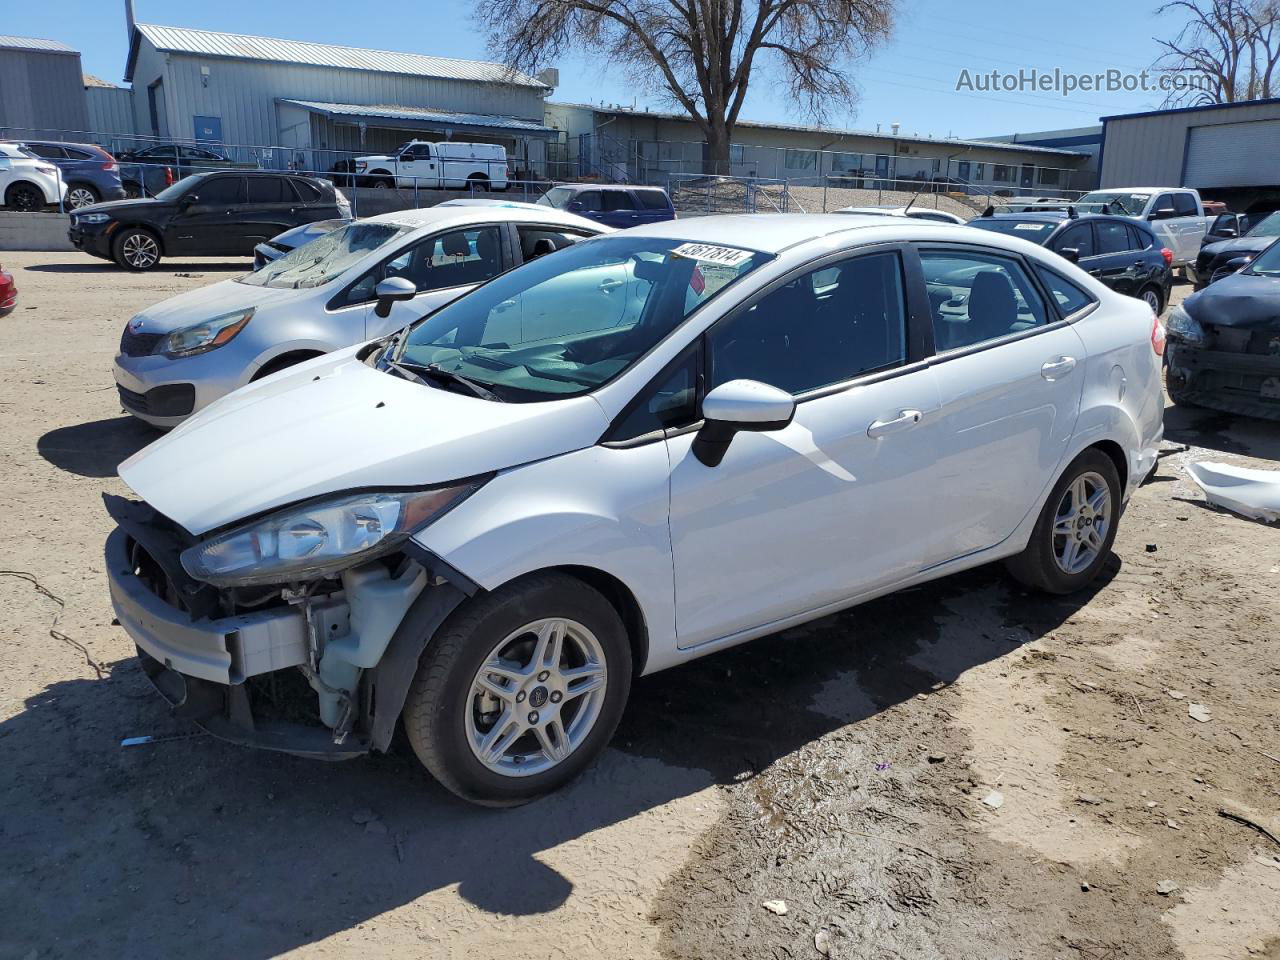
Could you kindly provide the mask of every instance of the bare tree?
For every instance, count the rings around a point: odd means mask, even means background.
[[[1179,13],[1189,18],[1173,40],[1157,40],[1165,52],[1156,61],[1155,68],[1183,86],[1172,89],[1165,99],[1165,106],[1227,103],[1275,96],[1280,82],[1277,69],[1280,64],[1280,0],[1171,0],[1157,9],[1156,14]]]
[[[731,139],[755,69],[763,64],[775,69],[793,99],[808,117],[821,121],[835,102],[847,107],[856,97],[846,66],[890,35],[896,0],[479,0],[477,16],[487,33],[492,52],[513,68],[531,72],[570,49],[579,50],[622,68],[633,81],[651,89],[665,90],[690,116],[706,137],[711,172],[728,173]]]

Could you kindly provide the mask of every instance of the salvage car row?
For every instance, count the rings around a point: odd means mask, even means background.
[[[105,548],[114,608],[158,690],[190,720],[233,742],[337,759],[387,749],[398,728],[434,777],[463,797],[487,805],[519,804],[557,788],[594,760],[613,734],[633,679],[925,580],[1001,559],[1022,583],[1056,594],[1086,587],[1105,563],[1125,502],[1153,468],[1162,434],[1164,331],[1148,302],[1120,294],[1051,250],[1011,234],[891,215],[765,215],[671,219],[619,231],[551,205],[456,201],[337,225],[251,272],[146,309],[125,328],[115,373],[126,409],[171,431],[123,463],[119,474],[141,500],[107,499],[118,526]],[[296,690],[285,722],[278,698]]]

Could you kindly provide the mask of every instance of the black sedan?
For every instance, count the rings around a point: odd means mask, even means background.
[[[1186,272],[1198,291],[1214,281],[1215,277],[1221,276],[1229,263],[1239,259],[1250,260],[1267,247],[1280,235],[1280,212],[1274,212],[1253,220],[1252,224],[1242,236],[1230,237],[1207,243],[1202,247],[1193,267]]]
[[[163,256],[202,257],[251,256],[256,245],[294,227],[318,220],[350,217],[350,207],[331,182],[283,173],[258,172],[215,172],[193,175],[160,192],[154,197],[98,204],[82,208],[72,215],[69,238],[76,248],[134,271],[155,268]]]
[[[1064,210],[999,213],[990,210],[969,222],[970,226],[1019,237],[1044,246],[1062,255],[1117,292],[1142,299],[1159,315],[1168,302],[1172,281],[1172,252],[1163,246],[1149,226],[1131,218],[1106,214],[1078,214],[1070,208]]]
[[[1167,390],[1174,403],[1196,405],[1270,419],[1280,419],[1280,240],[1275,240],[1247,266],[1189,297],[1171,310],[1167,320]]]

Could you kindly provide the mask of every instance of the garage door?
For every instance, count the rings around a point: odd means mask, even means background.
[[[1195,188],[1280,185],[1280,120],[1261,121],[1194,127],[1189,129],[1183,185]]]

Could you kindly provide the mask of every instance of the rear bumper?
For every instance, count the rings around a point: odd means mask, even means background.
[[[1179,401],[1242,415],[1275,420],[1280,418],[1280,355],[1252,354],[1203,349],[1171,339],[1168,348],[1169,377],[1173,379]]]

